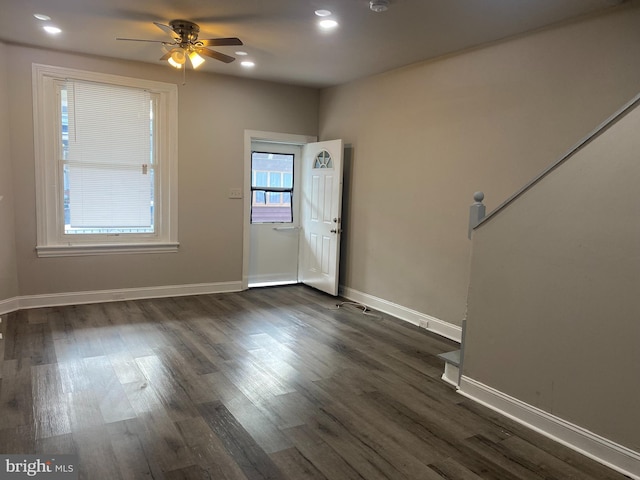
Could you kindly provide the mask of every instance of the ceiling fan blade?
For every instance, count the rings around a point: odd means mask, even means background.
[[[140,39],[126,38],[116,37],[116,40],[129,41],[144,42],[161,43],[165,44],[170,42],[167,42],[159,40],[154,40]]]
[[[225,63],[229,63],[234,62],[235,58],[225,54],[202,47],[196,50],[198,54],[210,57],[216,59]]]
[[[153,23],[159,28],[170,35],[174,38],[179,38],[179,36],[170,26],[159,23],[154,21]]]
[[[170,58],[173,51],[174,50],[171,50],[161,57],[160,58],[159,60],[162,61],[166,61]]]
[[[261,20],[263,18],[257,14],[230,14],[228,15],[214,15],[197,17],[192,19],[192,21],[202,24],[203,23],[214,23],[218,24],[223,23],[227,24],[232,23],[237,23],[251,21]]]
[[[219,38],[215,39],[199,40],[199,42],[202,42],[203,46],[220,46],[243,45],[243,43],[240,39],[235,37],[229,38]]]

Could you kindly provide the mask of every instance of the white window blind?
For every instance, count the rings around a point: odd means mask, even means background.
[[[72,80],[65,82],[63,88],[66,92],[66,108],[68,116],[68,153],[63,158],[66,189],[65,202],[68,207],[65,220],[65,234],[126,233],[152,233],[154,228],[153,195],[154,191],[153,104],[150,92],[139,88]],[[64,97],[62,93],[62,113],[65,109]]]

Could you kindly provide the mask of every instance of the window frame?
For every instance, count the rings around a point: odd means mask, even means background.
[[[295,178],[295,154],[291,153],[278,153],[260,150],[252,150],[250,158],[251,179],[250,184],[251,195],[249,220],[251,225],[284,224],[289,224],[294,223],[294,210],[293,197]],[[256,154],[270,154],[291,156],[292,172],[265,170],[253,170],[253,156]],[[274,206],[278,207],[289,206],[291,221],[274,222],[272,221],[266,222],[254,222],[253,217],[253,210],[255,206]],[[291,177],[291,187],[278,187],[270,186],[271,182],[271,174],[276,173],[280,175],[280,182],[284,184],[285,174],[290,173]],[[255,186],[257,173],[267,173],[267,186]],[[262,192],[265,196],[265,200],[264,204],[258,204],[257,197],[258,192]],[[279,193],[281,201],[277,203],[271,201],[271,195]],[[284,203],[284,195],[289,193],[289,203]]]
[[[163,253],[176,252],[178,248],[177,187],[178,158],[177,137],[178,127],[177,86],[173,84],[46,65],[33,64],[33,102],[36,190],[37,241],[36,250],[39,257],[93,255],[125,253]],[[61,115],[57,90],[59,83],[67,80],[85,81],[145,89],[149,91],[155,99],[154,124],[154,141],[156,166],[154,195],[155,233],[88,234],[64,234],[64,187],[62,183],[61,140]]]

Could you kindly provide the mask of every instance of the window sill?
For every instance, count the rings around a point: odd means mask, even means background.
[[[80,245],[36,246],[37,255],[42,258],[53,257],[78,256],[111,255],[112,254],[139,254],[162,253],[175,253],[178,251],[179,243],[146,243],[144,244],[104,244]]]

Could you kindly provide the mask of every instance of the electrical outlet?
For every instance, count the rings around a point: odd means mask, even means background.
[[[233,199],[241,199],[242,197],[242,189],[240,188],[230,188],[229,190],[229,194],[228,198]]]

